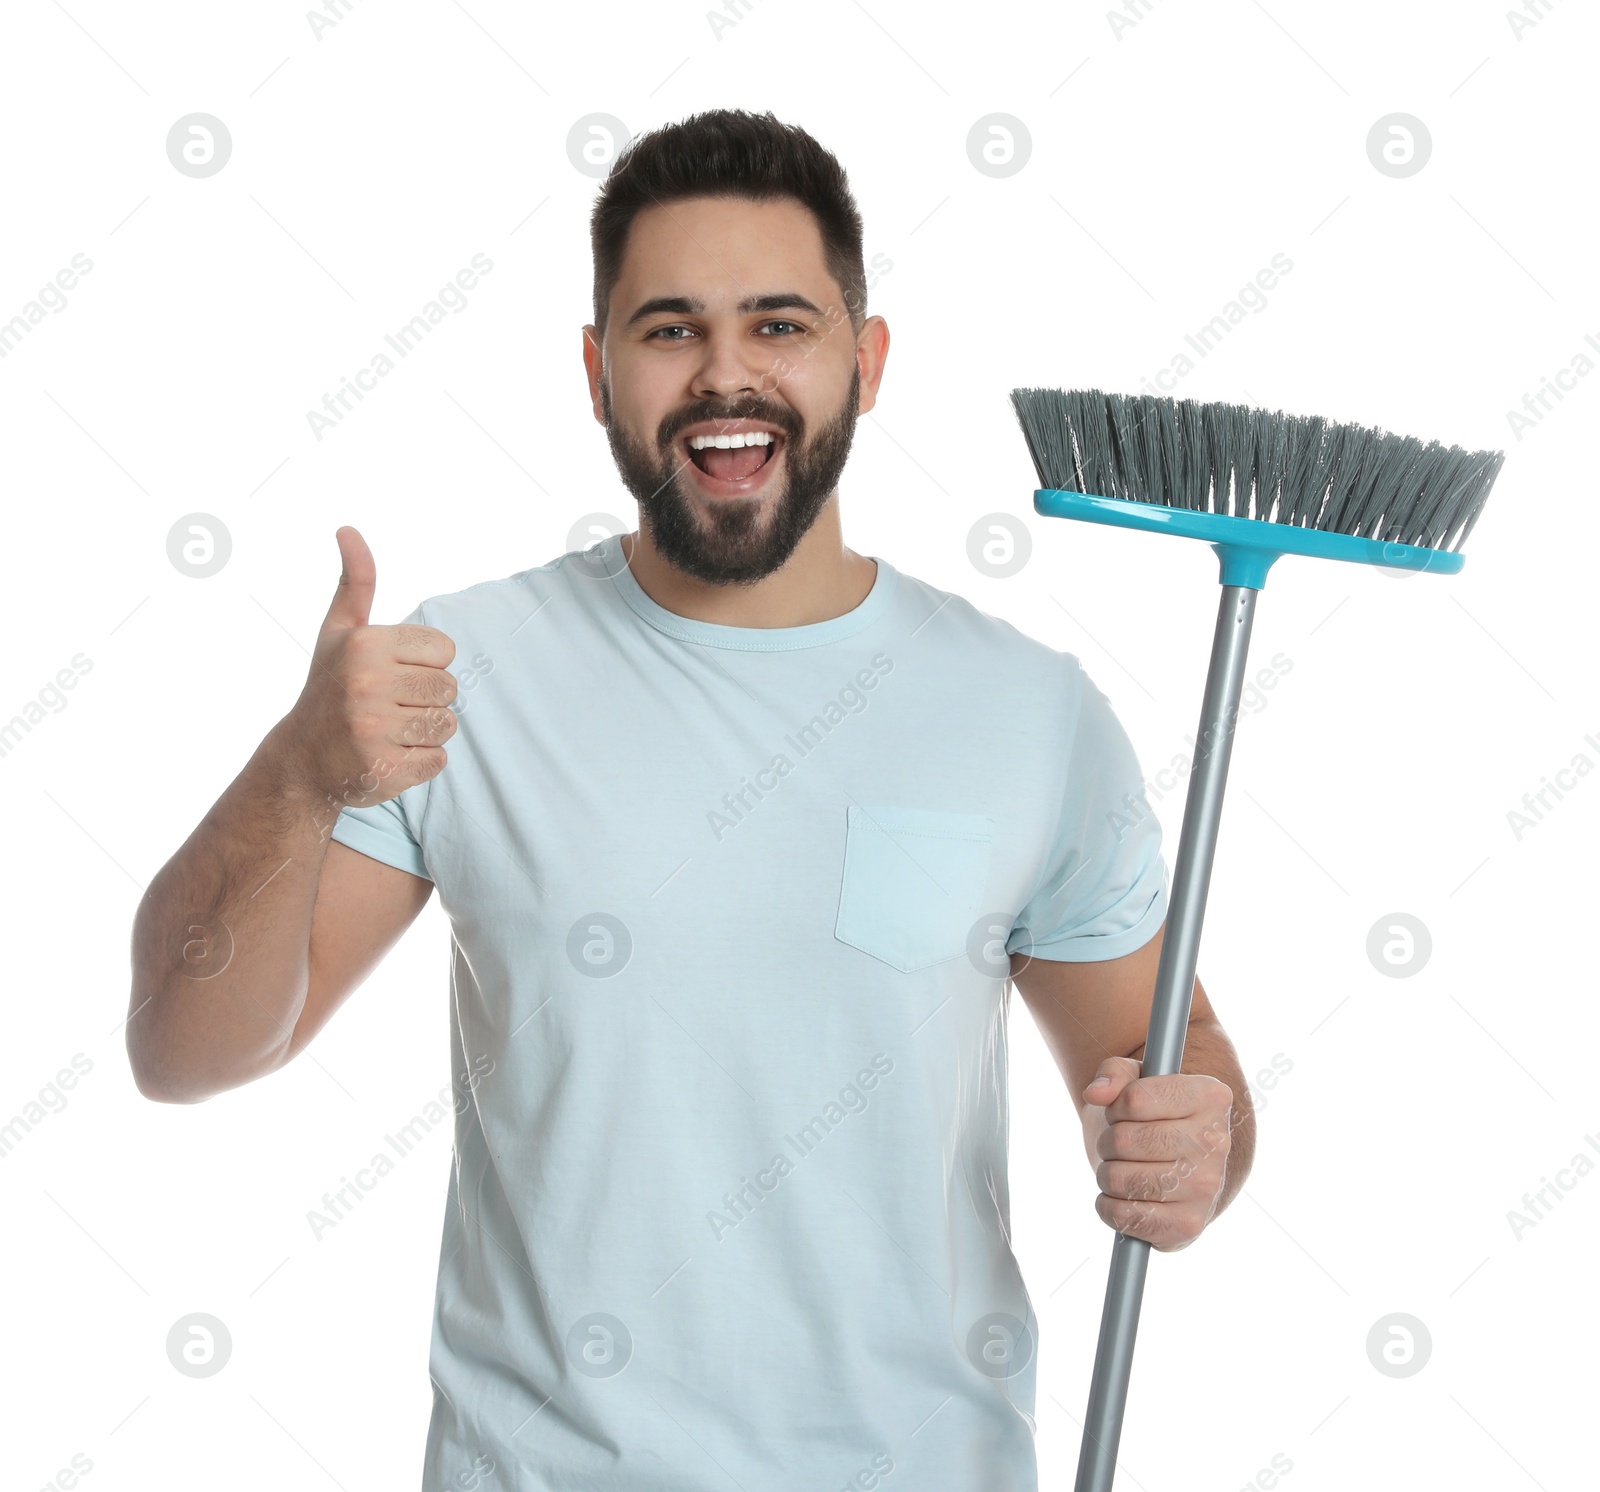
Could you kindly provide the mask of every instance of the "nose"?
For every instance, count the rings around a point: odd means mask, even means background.
[[[712,331],[707,335],[702,360],[694,372],[692,383],[696,398],[730,402],[753,395],[766,396],[775,378],[756,349],[737,334]]]

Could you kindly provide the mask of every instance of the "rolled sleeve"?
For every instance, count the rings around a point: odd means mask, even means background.
[[[399,804],[399,797],[365,808],[343,807],[329,837],[363,854],[425,879],[432,879],[426,866],[421,845],[410,828]]]

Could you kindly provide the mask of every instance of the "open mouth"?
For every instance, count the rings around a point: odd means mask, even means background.
[[[685,443],[687,458],[698,470],[716,483],[737,484],[751,480],[774,459],[783,442],[783,436],[773,435],[770,443],[720,447],[708,446],[696,449]]]

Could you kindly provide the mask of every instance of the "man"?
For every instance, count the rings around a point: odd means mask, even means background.
[[[1138,1077],[1168,890],[1155,817],[1115,818],[1142,778],[1127,736],[1076,660],[842,542],[836,490],[859,412],[873,408],[890,340],[882,317],[866,317],[860,221],[839,164],[806,133],[766,117],[718,110],[640,138],[617,161],[594,212],[595,316],[583,344],[593,409],[640,510],[639,530],[419,605],[399,626],[368,625],[376,566],[358,532],[338,530],[343,570],[302,696],[153,885],[136,924],[130,1058],[143,1093],[190,1102],[278,1069],[302,1049],[402,934],[437,884],[453,933],[451,1047],[458,1116],[429,1368],[436,1388],[423,1485],[638,1492],[906,1487],[909,1492],[1032,1492],[1036,1320],[1009,1244],[1005,1014],[1010,974],[1036,1017],[1079,1107],[1102,1220],[1168,1251],[1189,1244],[1238,1187],[1248,1163],[1247,1093],[1227,1038],[1197,985],[1184,1075]],[[203,984],[183,977],[198,920],[237,952]]]

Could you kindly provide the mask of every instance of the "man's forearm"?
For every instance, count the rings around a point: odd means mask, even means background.
[[[1232,1093],[1229,1148],[1222,1191],[1219,1195],[1213,1217],[1221,1213],[1233,1199],[1248,1174],[1252,1163],[1256,1137],[1255,1116],[1247,1084],[1232,1044],[1221,1024],[1214,1020],[1189,1021],[1180,1072],[1214,1077],[1228,1086]],[[1103,1106],[1085,1105],[1083,1109],[1084,1146],[1092,1169],[1099,1164],[1095,1143],[1106,1122]],[[1126,1056],[1142,1062],[1145,1046],[1143,1042]]]
[[[136,913],[131,942],[131,993],[125,1041],[136,1084],[146,1096],[172,1102],[196,1102],[268,1072],[289,1044],[308,989],[310,931],[319,878],[338,804],[322,801],[297,768],[280,721],[182,846],[153,877]]]

